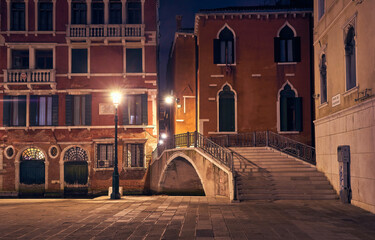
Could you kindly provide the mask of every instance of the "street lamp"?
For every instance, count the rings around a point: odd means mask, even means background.
[[[112,192],[110,198],[113,199],[120,199],[121,197],[119,191],[119,182],[118,163],[117,142],[118,114],[118,105],[120,104],[121,100],[121,93],[117,92],[113,92],[111,95],[113,100],[113,103],[115,107],[115,149],[114,164],[114,168],[112,182]]]

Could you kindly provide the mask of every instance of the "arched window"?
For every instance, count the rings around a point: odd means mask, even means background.
[[[327,55],[323,54],[320,61],[320,67],[319,65],[320,71],[320,87],[321,103],[323,103],[327,102],[327,69],[326,60],[326,56]]]
[[[37,184],[44,184],[45,182],[45,166],[44,162],[45,160],[45,156],[43,152],[37,148],[31,147],[22,152],[20,162],[20,183],[23,184],[30,184],[28,185]]]
[[[280,92],[279,96],[280,102],[280,131],[302,131],[302,98],[296,97],[296,93],[292,89],[290,85],[286,84]]]
[[[65,152],[64,157],[64,161],[79,161],[84,162],[88,161],[88,156],[85,150],[79,147],[72,147]]]
[[[275,58],[275,62],[299,62],[301,61],[300,52],[300,37],[296,37],[294,31],[286,24],[280,31],[278,37],[274,38],[274,48],[275,52],[274,54]]]
[[[350,90],[356,86],[356,63],[355,36],[355,31],[353,27],[350,27],[347,34],[345,41],[345,50],[346,70],[346,90]]]
[[[233,64],[234,62],[234,35],[232,31],[227,27],[224,27],[221,31],[219,35],[219,39],[214,39],[214,64]]]
[[[219,132],[234,132],[235,130],[235,95],[234,93],[228,85],[224,85],[223,89],[219,94]]]

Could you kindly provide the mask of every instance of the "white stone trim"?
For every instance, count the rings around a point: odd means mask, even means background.
[[[60,147],[56,145],[51,145],[48,150],[48,156],[51,158],[57,158],[59,155],[61,151],[60,152]],[[57,150],[57,152],[56,156],[52,156],[51,151],[54,146]]]
[[[277,132],[280,134],[286,133],[286,134],[290,133],[294,134],[295,133],[300,133],[297,131],[281,131],[281,127],[280,110],[280,94],[281,92],[287,84],[291,87],[291,90],[295,92],[295,96],[296,98],[298,97],[298,93],[297,89],[295,89],[293,85],[287,80],[281,87],[278,91],[276,106],[277,114]]]
[[[4,150],[4,154],[7,159],[11,159],[16,155],[16,151],[13,145],[11,145],[7,146]],[[9,156],[8,157],[7,150],[10,148],[14,149],[13,150],[13,155]],[[1,167],[0,169],[2,169]]]
[[[277,33],[277,37],[280,37],[280,33],[282,29],[286,26],[288,26],[291,30],[292,28],[293,34],[294,32],[294,37],[298,36],[297,35],[297,33],[294,27],[287,21],[285,21],[285,23],[279,28]]]
[[[219,36],[222,30],[226,28],[227,28],[232,32],[233,36],[233,59],[234,59],[233,63],[229,64],[215,64],[218,66],[228,66],[226,65],[231,66],[235,66],[236,64],[236,49],[237,51],[236,42],[236,34],[233,28],[231,28],[226,22],[219,30],[217,33],[216,39],[219,39]]]

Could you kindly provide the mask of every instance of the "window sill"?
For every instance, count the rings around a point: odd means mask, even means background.
[[[323,108],[329,105],[328,101],[327,101],[323,103],[318,106],[318,110],[319,109]]]
[[[115,169],[113,167],[110,167],[106,168],[94,168],[92,169],[96,172],[97,171],[112,171]]]
[[[295,65],[298,63],[296,62],[277,62],[277,65]]]
[[[348,90],[342,94],[344,98],[345,97],[349,95],[358,91],[359,87],[360,86],[356,86]]]
[[[215,64],[220,67],[227,66],[236,66],[236,63],[232,64]]]
[[[301,132],[299,131],[278,131],[278,134],[282,135],[293,134],[298,134]]]
[[[225,134],[227,135],[234,134],[232,135],[237,134],[239,133],[236,131],[234,132],[208,132],[208,134],[216,135]]]

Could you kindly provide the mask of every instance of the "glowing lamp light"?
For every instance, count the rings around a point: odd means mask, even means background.
[[[167,134],[166,133],[162,133],[161,136],[162,139],[166,139],[167,138]]]
[[[116,107],[120,104],[121,100],[121,93],[119,92],[112,92],[111,94],[113,102],[113,103]]]
[[[165,97],[165,103],[168,104],[172,104],[174,100],[174,97],[172,96],[169,96]]]
[[[163,145],[164,143],[164,141],[163,140],[159,140],[159,145]]]

